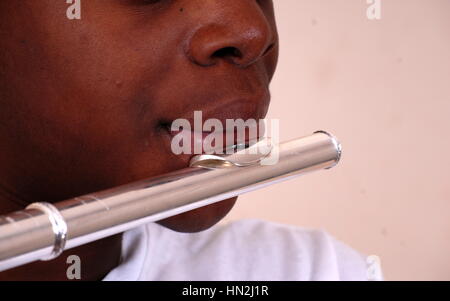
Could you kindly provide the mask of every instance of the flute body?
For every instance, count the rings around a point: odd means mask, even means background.
[[[322,130],[311,135],[277,145],[278,163],[271,165],[263,165],[260,160],[244,162],[239,161],[238,153],[229,156],[225,155],[219,160],[210,160],[214,157],[200,157],[190,167],[175,172],[52,204],[44,203],[35,203],[22,210],[0,217],[0,271],[5,270],[38,260],[50,260],[58,256],[63,251],[131,229],[147,223],[153,222],[223,200],[313,171],[330,168],[336,165],[341,155],[340,143],[331,135]]]

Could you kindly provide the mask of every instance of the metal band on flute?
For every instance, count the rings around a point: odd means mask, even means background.
[[[36,202],[38,203],[33,203],[26,207],[26,209],[35,209],[41,211],[47,215],[53,231],[54,235],[54,242],[53,249],[50,255],[46,257],[41,258],[41,260],[51,260],[59,256],[64,250],[66,242],[67,232],[67,225],[64,219],[56,207],[49,203],[41,202]]]
[[[266,165],[262,163],[270,153],[247,155],[240,151],[230,155],[200,155],[193,158],[190,167],[175,172],[52,204],[44,203],[35,203],[22,210],[0,217],[0,271],[9,269],[38,260],[46,260],[54,258],[66,250],[117,234],[148,223],[157,221],[192,210],[301,175],[315,170],[328,169],[336,165],[341,156],[341,147],[336,138],[326,132],[320,131],[311,135],[273,146],[272,152],[276,151],[278,155],[278,163]]]

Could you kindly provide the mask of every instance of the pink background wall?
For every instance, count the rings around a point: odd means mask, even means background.
[[[285,140],[308,134],[320,129],[329,131],[339,137],[344,149],[344,156],[339,166],[329,171],[324,171],[243,196],[226,221],[244,218],[258,218],[310,228],[321,228],[367,255],[374,254],[380,256],[385,278],[389,280],[450,280],[450,125],[450,0],[382,0],[382,13],[380,21],[369,21],[366,16],[367,0],[275,0],[282,47],[278,72],[272,86],[273,100],[269,118],[279,118],[281,122],[281,139]]]

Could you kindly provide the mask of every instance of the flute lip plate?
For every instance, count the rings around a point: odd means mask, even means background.
[[[191,159],[190,163],[190,167],[199,167],[213,169],[236,167],[242,167],[259,165],[262,160],[268,156],[269,156],[273,148],[270,138],[265,138],[250,146],[246,148],[242,149],[238,149],[235,153],[229,154],[204,154],[195,156]]]
[[[336,152],[336,156],[335,163],[331,166],[326,168],[326,169],[330,169],[334,167],[340,162],[342,155],[342,146],[338,139],[332,134],[328,132],[323,130],[319,130],[319,131],[314,132],[314,134],[324,134],[330,137],[333,144],[335,148]]]

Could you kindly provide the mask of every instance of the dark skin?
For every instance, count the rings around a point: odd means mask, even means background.
[[[31,202],[56,202],[187,167],[190,155],[175,156],[170,149],[171,136],[165,127],[177,118],[192,118],[194,110],[203,110],[203,118],[261,119],[266,115],[270,99],[268,86],[275,70],[278,54],[278,41],[272,0],[166,0],[156,1],[134,0],[96,0],[82,1],[82,20],[71,21],[66,18],[67,1],[42,0],[0,1],[0,215],[22,209]],[[0,280],[66,280],[67,256],[76,253],[82,260],[82,280],[100,280],[120,262],[121,234],[63,252],[59,258],[48,262],[37,262],[0,273]],[[231,199],[160,221],[161,225],[180,232],[195,232],[205,230],[220,221],[234,205],[236,199]]]

